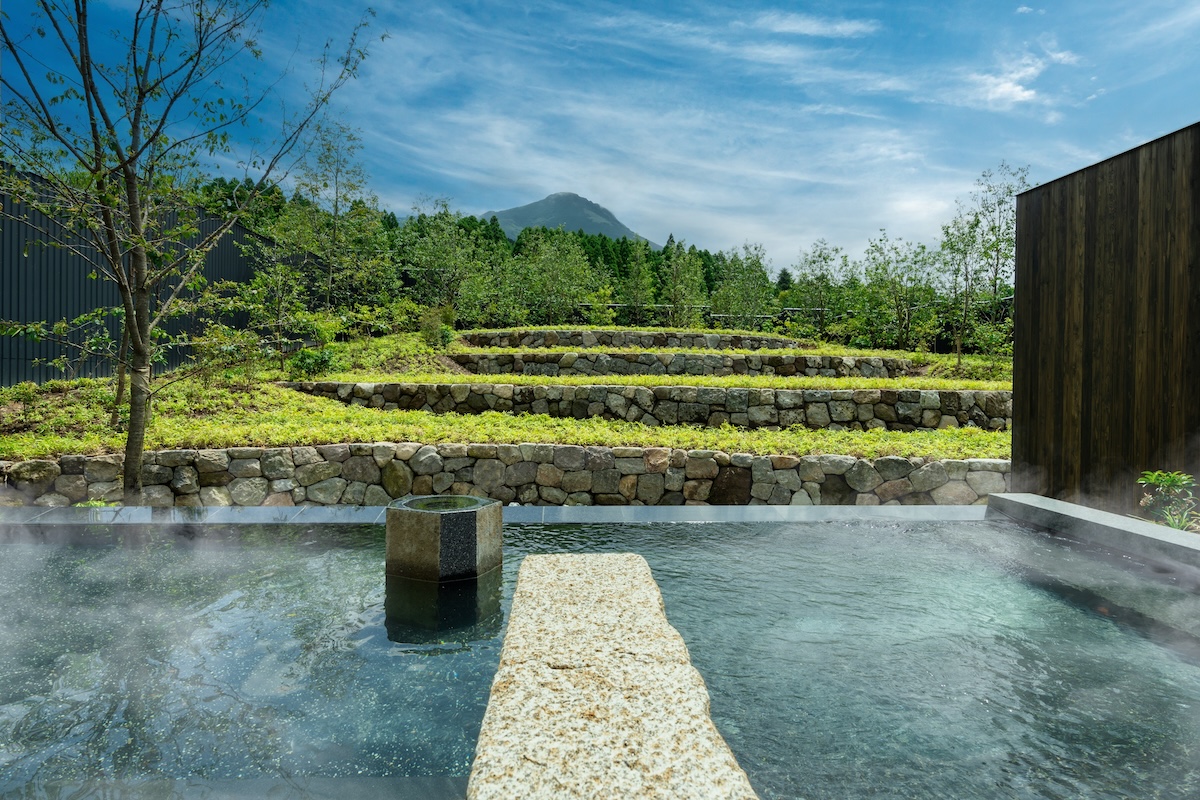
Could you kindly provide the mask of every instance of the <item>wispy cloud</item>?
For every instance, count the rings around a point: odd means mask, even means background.
[[[337,100],[342,120],[361,128],[372,187],[385,205],[400,212],[421,195],[449,197],[455,207],[470,214],[525,204],[556,191],[574,191],[605,206],[638,232],[660,242],[669,234],[714,250],[760,240],[780,266],[822,236],[856,254],[884,227],[892,237],[932,241],[980,172],[1003,161],[1032,164],[1035,180],[1049,180],[1116,151],[1117,140],[1152,138],[1184,123],[1200,91],[1200,56],[1182,31],[1196,34],[1200,13],[1193,0],[1147,0],[1149,10],[1127,11],[1121,0],[1064,3],[1051,9],[976,4],[951,16],[914,2],[843,4],[835,15],[804,14],[777,0],[757,0],[749,7],[697,0],[683,13],[665,3],[600,0],[585,6],[553,1],[516,7],[491,0],[450,0],[432,5],[385,4],[378,22],[393,38],[375,47],[360,76]],[[288,55],[297,40],[325,35],[309,22],[319,16],[318,0],[278,0],[266,31]]]
[[[880,30],[881,26],[877,20],[858,20],[823,18],[802,14],[773,12],[761,14],[754,22],[755,27],[780,34],[792,34],[813,37],[838,38],[855,38],[873,34]]]

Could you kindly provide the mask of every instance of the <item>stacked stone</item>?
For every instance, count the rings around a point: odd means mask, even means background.
[[[785,505],[972,504],[1008,487],[1009,461],[981,459],[937,461],[889,457],[871,460],[845,456],[764,456],[708,450],[533,444],[434,444],[380,442],[296,447],[171,450],[147,453],[142,471],[142,505],[159,506],[385,505],[393,499],[409,495],[451,494],[489,496],[507,503],[547,505],[593,505],[768,504]],[[121,500],[121,455],[0,462],[0,505],[63,506],[87,500]]]
[[[875,378],[894,378],[911,374],[912,366],[910,360],[896,358],[833,356],[806,356],[771,354],[582,352],[575,353],[522,352],[510,354],[462,353],[449,356],[460,366],[474,374],[584,375],[663,375],[728,376],[732,375],[765,376],[776,375],[785,377],[800,376],[838,378],[854,377]]]
[[[790,338],[757,335],[684,333],[672,331],[594,330],[503,330],[467,333],[461,335],[468,344],[476,347],[523,348],[540,348],[566,346],[586,348],[673,348],[719,350],[802,349],[809,345]]]
[[[517,386],[510,384],[445,384],[297,382],[283,384],[296,390],[352,404],[388,410],[418,410],[436,413],[478,414],[487,411],[540,414],[577,419],[597,417],[638,422],[650,426],[684,424],[719,426],[726,423],[739,427],[778,429],[800,424],[815,429],[863,431],[878,428],[905,432],[952,427],[977,427],[993,431],[1011,428],[1012,398],[1009,391],[859,390],[800,390],[670,386]]]

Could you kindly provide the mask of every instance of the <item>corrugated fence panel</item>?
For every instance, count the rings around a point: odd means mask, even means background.
[[[0,197],[6,214],[0,221],[0,319],[21,322],[71,320],[98,308],[120,306],[120,297],[115,284],[102,278],[91,279],[87,276],[95,270],[88,259],[69,250],[45,245],[42,230],[52,223],[36,211],[25,208],[27,222],[8,218],[8,214],[22,209],[6,197]],[[42,382],[65,376],[62,371],[48,363],[64,352],[58,345],[9,336],[0,336],[0,385],[8,386],[24,381]],[[207,256],[203,272],[210,281],[222,280],[247,281],[251,274],[251,267],[238,245],[248,242],[253,235],[237,224]],[[79,365],[75,374],[81,376],[107,375],[110,365],[105,361],[93,360]],[[186,353],[174,352],[169,359],[169,366],[178,366],[186,357]],[[120,327],[113,321],[109,331],[114,338],[120,337]],[[212,230],[218,221],[205,220],[201,230]],[[171,323],[175,329],[187,322]]]
[[[1131,510],[1141,493],[1135,478],[1146,469],[1167,469],[1200,473],[1200,314],[1200,128],[1197,124],[1022,194],[1018,199],[1013,459],[1015,488],[1125,511]]]

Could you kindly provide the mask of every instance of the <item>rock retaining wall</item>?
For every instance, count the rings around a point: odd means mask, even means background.
[[[533,348],[568,346],[587,348],[675,348],[721,350],[738,349],[750,350],[767,349],[803,349],[805,344],[793,339],[773,336],[685,333],[674,331],[598,330],[544,330],[509,330],[476,332],[460,334],[462,339],[475,347],[510,347]]]
[[[524,386],[500,383],[447,384],[292,382],[283,385],[304,392],[349,403],[388,410],[420,410],[438,413],[474,414],[489,411],[542,414],[577,419],[596,417],[640,422],[647,425],[695,424],[717,426],[725,423],[748,428],[781,428],[795,425],[836,430],[863,430],[875,428],[903,431],[967,426],[1006,431],[1011,425],[1011,391],[860,390],[798,390],[670,386]]]
[[[972,504],[1008,488],[1009,461],[984,459],[940,461],[887,457],[870,460],[840,455],[804,456],[762,456],[706,450],[533,444],[431,444],[380,442],[273,448],[246,447],[204,450],[171,450],[145,453],[142,506],[383,505],[404,495],[467,494],[492,497],[509,504],[574,505],[787,504],[791,505]],[[122,455],[0,462],[0,504],[63,506],[87,500],[121,500]]]
[[[784,376],[893,378],[909,375],[913,368],[908,359],[871,357],[805,356],[773,354],[752,355],[719,353],[640,353],[594,352],[566,353],[526,352],[507,354],[460,353],[449,356],[460,366],[473,373],[483,374],[584,375],[623,375],[627,374],[720,376],[739,375],[777,375]]]

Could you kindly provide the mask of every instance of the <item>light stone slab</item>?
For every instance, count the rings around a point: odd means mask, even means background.
[[[702,678],[691,664],[685,643],[665,617],[661,595],[644,558],[633,554],[529,555],[522,564],[500,662],[477,745],[467,796],[472,800],[567,797],[720,798],[756,798],[756,793],[709,717],[709,698]]]

